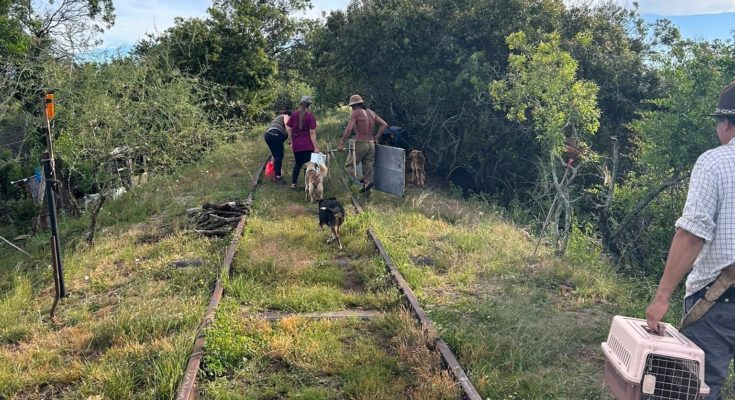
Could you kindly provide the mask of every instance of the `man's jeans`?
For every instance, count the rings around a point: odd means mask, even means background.
[[[735,303],[726,303],[716,302],[710,310],[697,321],[681,332],[705,351],[705,381],[710,389],[710,394],[705,400],[722,400],[721,391],[722,387],[727,377],[730,363],[735,355]],[[704,289],[684,299],[684,314],[690,310],[699,298],[704,295]]]

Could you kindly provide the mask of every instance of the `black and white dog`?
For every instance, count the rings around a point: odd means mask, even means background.
[[[343,248],[339,235],[340,227],[344,220],[345,214],[343,207],[335,198],[330,198],[328,199],[319,200],[319,226],[321,229],[323,225],[329,226],[332,232],[332,236],[326,243],[330,243],[336,239],[341,251]]]

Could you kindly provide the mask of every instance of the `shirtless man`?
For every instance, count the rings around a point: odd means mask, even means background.
[[[338,149],[341,152],[344,148],[345,142],[353,130],[356,132],[355,149],[354,161],[348,157],[345,167],[351,175],[355,175],[354,166],[358,163],[362,163],[363,177],[364,175],[362,192],[366,192],[374,185],[373,178],[373,166],[375,159],[375,144],[381,136],[388,125],[384,120],[373,111],[366,108],[360,95],[354,95],[350,97],[349,105],[352,109],[349,121],[339,142]],[[377,133],[373,134],[376,123],[379,127]]]

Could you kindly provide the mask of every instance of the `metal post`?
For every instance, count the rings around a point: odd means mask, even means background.
[[[63,275],[63,267],[59,239],[57,221],[57,213],[53,186],[56,181],[53,175],[51,163],[48,152],[45,152],[41,161],[44,167],[44,172],[46,184],[46,197],[48,205],[49,219],[49,223],[52,237],[51,239],[53,259],[51,264],[54,265],[54,273],[56,274],[59,297],[66,297]]]
[[[58,265],[59,258],[57,257],[55,243],[56,243],[55,236],[52,236],[50,239],[53,274],[55,287],[55,294],[54,301],[50,313],[50,318],[53,322],[55,316],[55,312],[60,298],[60,287],[59,282]]]
[[[66,297],[66,293],[63,276],[63,269],[62,258],[59,240],[57,221],[57,213],[54,192],[54,186],[56,182],[53,154],[53,147],[51,131],[51,121],[55,118],[54,90],[44,90],[44,113],[46,125],[46,131],[47,151],[43,154],[41,162],[43,163],[46,188],[46,196],[48,204],[49,222],[51,233],[50,243],[52,247],[52,264],[55,276],[55,282],[57,298],[61,298]]]

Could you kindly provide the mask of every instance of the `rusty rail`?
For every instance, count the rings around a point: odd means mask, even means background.
[[[206,342],[206,329],[214,320],[215,312],[224,292],[222,273],[223,272],[230,276],[232,261],[247,219],[247,214],[241,216],[240,220],[236,228],[226,254],[224,262],[220,273],[217,278],[210,302],[206,310],[202,321],[199,326],[193,346],[192,352],[188,360],[186,369],[177,391],[176,400],[193,400],[198,398],[197,377],[203,354],[204,346]],[[266,164],[265,160],[260,166],[252,182],[246,204],[252,207],[253,196],[257,187]]]
[[[432,332],[436,332],[430,320],[418,301],[412,290],[400,273],[390,256],[372,227],[368,227],[368,236],[372,239],[381,255],[394,282],[405,297],[413,314],[418,320],[422,328],[426,328]],[[483,400],[461,367],[452,351],[446,343],[437,335],[437,340],[435,344],[436,349],[439,351],[443,361],[447,367],[452,373],[464,392],[464,397],[469,400]],[[346,180],[342,177],[342,182],[346,189],[357,212],[362,214],[363,210],[362,207],[352,193]]]

